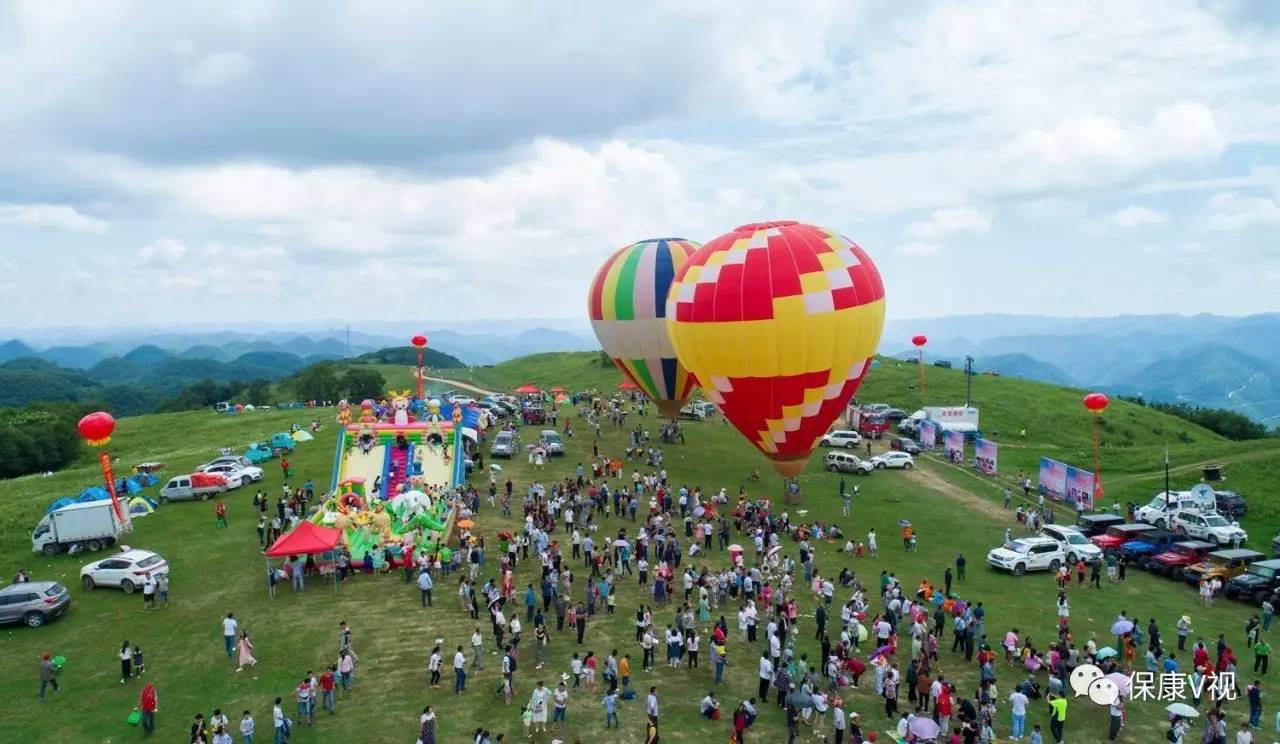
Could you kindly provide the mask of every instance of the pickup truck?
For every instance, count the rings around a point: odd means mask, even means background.
[[[1208,553],[1214,550],[1216,546],[1206,542],[1194,540],[1183,540],[1175,543],[1168,549],[1151,557],[1145,567],[1150,572],[1170,577],[1177,577],[1183,568],[1196,564],[1204,560]]]
[[[117,520],[112,504],[108,499],[81,503],[70,504],[45,515],[31,534],[33,552],[48,555],[55,555],[77,544],[90,551],[95,552],[109,546],[130,529],[130,523]]]
[[[1258,605],[1271,596],[1276,589],[1280,587],[1280,559],[1258,561],[1250,564],[1244,572],[1227,581],[1223,590],[1226,598],[1237,599]]]
[[[1127,557],[1131,565],[1145,569],[1149,560],[1157,554],[1169,549],[1181,538],[1170,531],[1159,529],[1151,529],[1141,534],[1138,538],[1121,545],[1119,549],[1122,555]]]
[[[1205,559],[1182,570],[1181,577],[1185,582],[1193,586],[1198,585],[1200,581],[1215,578],[1225,581],[1244,572],[1250,564],[1266,558],[1262,553],[1248,549],[1229,549],[1214,551],[1208,554]]]
[[[175,476],[169,480],[159,493],[159,499],[162,504],[166,504],[172,501],[187,500],[206,500],[212,495],[223,493],[227,490],[226,478],[219,474],[197,472],[189,475]]]

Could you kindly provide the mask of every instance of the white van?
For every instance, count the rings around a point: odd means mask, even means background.
[[[1166,493],[1162,491],[1154,496],[1149,503],[1135,510],[1135,520],[1164,529],[1168,528],[1172,513],[1181,510],[1199,511],[1214,514],[1216,505],[1212,497],[1207,501],[1201,496],[1188,491]]]

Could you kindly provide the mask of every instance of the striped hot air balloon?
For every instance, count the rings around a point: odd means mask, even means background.
[[[685,263],[672,286],[668,300],[667,323],[679,359],[695,375],[706,396],[720,407],[725,417],[787,477],[801,472],[815,445],[846,406],[868,370],[880,339],[885,316],[884,289],[879,273],[865,251],[845,237],[820,227],[785,221],[744,225],[705,244]]]
[[[677,272],[699,245],[681,238],[662,238],[641,241],[618,249],[601,267],[593,280],[588,299],[588,309],[594,331],[603,348],[625,375],[653,400],[663,415],[674,418],[696,383],[677,359],[669,337],[666,322],[666,300],[670,286]]]

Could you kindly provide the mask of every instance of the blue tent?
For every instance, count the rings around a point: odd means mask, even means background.
[[[50,504],[46,513],[50,513],[66,506],[77,503],[74,499],[64,497],[56,500]]]
[[[94,486],[85,489],[76,499],[77,502],[84,503],[95,501],[106,500],[110,500],[110,495],[105,488],[98,486]]]

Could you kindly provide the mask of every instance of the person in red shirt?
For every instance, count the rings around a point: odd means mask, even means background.
[[[226,513],[226,507],[223,501],[220,499],[215,502],[215,526],[219,528],[227,526]]]
[[[280,461],[280,465],[282,472],[282,476],[287,478],[289,474],[289,464],[286,456],[282,455]]]
[[[158,707],[157,694],[153,685],[149,682],[144,685],[140,697],[141,725],[144,731],[149,734],[153,732],[155,728],[155,717]]]
[[[322,695],[323,706],[332,716],[335,712],[334,706],[335,694],[335,666],[331,666],[322,673],[319,678],[319,684]]]

